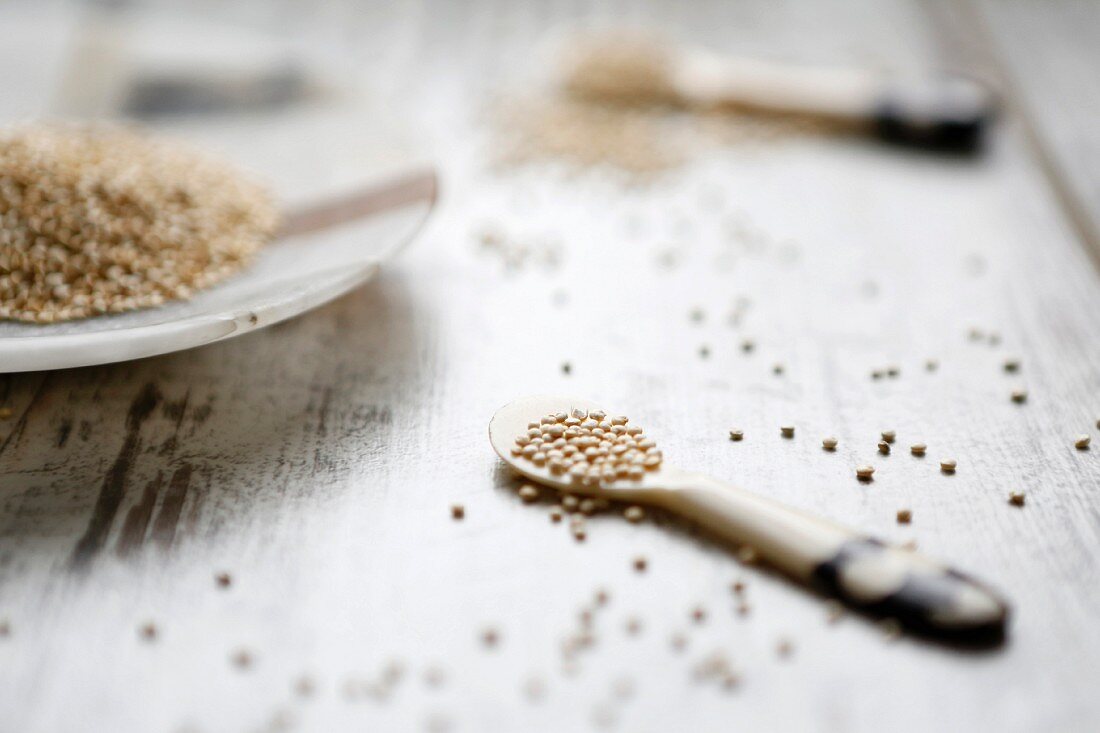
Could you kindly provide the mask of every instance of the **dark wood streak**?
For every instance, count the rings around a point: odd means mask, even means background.
[[[327,436],[327,431],[326,420],[331,406],[332,392],[332,386],[324,387],[321,405],[319,410],[318,433],[319,437],[323,438]]]
[[[183,521],[182,526],[185,534],[192,536],[196,535],[199,529],[203,505],[203,501],[206,493],[206,489],[202,483],[193,479],[188,488],[188,494],[191,498],[190,505],[186,517]]]
[[[159,490],[163,482],[163,473],[158,471],[156,477],[146,485],[141,500],[129,510],[120,533],[116,549],[117,554],[121,557],[128,557],[141,548],[156,502]]]
[[[185,463],[174,472],[170,481],[161,506],[152,529],[151,540],[160,547],[166,550],[170,548],[175,538],[177,527],[183,506],[186,500],[193,470],[190,464]]]
[[[166,417],[175,421],[173,432],[160,448],[160,455],[165,456],[173,454],[178,446],[180,430],[190,401],[191,390],[188,388],[180,401],[166,402],[163,408],[163,412]]]
[[[100,492],[85,532],[74,548],[69,564],[72,570],[85,570],[104,545],[124,496],[128,477],[141,446],[140,435],[141,427],[160,401],[161,395],[154,384],[147,383],[132,402],[127,417],[127,433],[120,451],[104,479]]]
[[[61,423],[58,430],[56,448],[63,448],[66,444],[71,434],[73,426],[73,420],[66,418]]]
[[[51,375],[47,372],[42,379],[28,404],[20,414],[11,431],[0,445],[0,455],[4,454],[10,445],[14,444],[22,435],[26,427],[29,415],[37,406],[40,400],[44,395],[51,381]]]
[[[324,462],[324,450],[328,433],[327,428],[327,418],[331,405],[332,391],[332,387],[326,387],[323,391],[319,414],[317,432],[318,438],[316,446],[314,450],[314,458],[313,463],[314,471],[319,471],[323,470]]]

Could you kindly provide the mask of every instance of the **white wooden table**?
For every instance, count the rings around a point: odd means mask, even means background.
[[[442,167],[443,201],[428,230],[377,282],[307,316],[221,345],[145,361],[53,373],[0,375],[0,405],[13,408],[0,434],[0,732],[62,731],[447,730],[459,731],[1094,730],[1100,725],[1100,450],[1075,451],[1073,436],[1100,430],[1100,280],[1086,252],[1096,207],[1095,125],[1052,89],[1064,81],[1085,100],[1100,98],[1095,75],[1059,76],[1095,57],[1100,12],[1074,3],[957,6],[934,2],[621,4],[483,2],[366,8],[336,3],[274,5],[239,17],[352,55],[370,93],[399,107]],[[920,157],[853,140],[799,139],[721,149],[647,189],[627,190],[600,176],[570,178],[542,169],[500,174],[486,169],[492,138],[480,112],[490,89],[522,72],[532,43],[558,23],[587,24],[618,15],[720,48],[819,62],[859,62],[919,70],[958,51],[1003,75],[1012,102],[986,156],[972,162]],[[1016,605],[1007,645],[990,653],[962,652],[907,638],[888,643],[875,623],[853,616],[828,624],[822,599],[754,569],[668,518],[631,526],[614,512],[593,518],[583,544],[548,518],[549,501],[525,506],[487,443],[486,425],[495,408],[521,394],[556,392],[587,396],[635,418],[664,446],[666,458],[950,560],[1000,588]],[[38,59],[2,73],[8,118],[50,108],[71,18],[60,12],[39,38],[7,31]],[[594,646],[567,657],[562,649],[600,588],[610,601],[594,613]],[[511,269],[477,238],[488,227],[535,253]],[[743,681],[732,691],[695,673],[714,653],[726,653]],[[899,433],[893,456],[875,455],[878,430]],[[853,467],[867,459],[879,468],[872,485],[856,483]],[[730,583],[742,578],[752,611],[739,616]],[[898,364],[899,377],[871,380],[872,369]],[[939,474],[940,457],[959,460],[956,476]],[[930,446],[923,460],[904,449],[919,439]],[[1025,508],[1007,504],[1012,489],[1027,491]],[[1005,357],[1021,358],[1020,374],[1002,372]],[[841,440],[835,454],[819,448],[828,433]],[[1030,390],[1026,405],[1008,399],[1018,385]],[[894,522],[900,507],[913,510],[911,526]],[[797,425],[793,441],[779,438],[779,424]],[[794,644],[789,659],[775,652],[781,639]],[[740,444],[725,438],[732,426],[746,431]],[[449,516],[454,502],[467,507],[462,522]],[[1050,26],[1076,29],[1064,44]],[[1001,339],[969,340],[971,327]]]

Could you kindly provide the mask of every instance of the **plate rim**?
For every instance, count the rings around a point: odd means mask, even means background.
[[[387,206],[372,210],[368,214],[391,214],[420,205],[423,210],[409,232],[372,259],[366,259],[353,269],[343,266],[318,273],[317,279],[328,283],[326,288],[308,287],[265,302],[258,307],[241,309],[228,307],[219,312],[199,314],[172,321],[84,333],[67,333],[54,336],[0,336],[0,374],[58,370],[124,362],[196,348],[257,331],[295,317],[341,297],[374,277],[381,268],[381,263],[402,249],[422,232],[438,200],[438,172],[433,168],[424,168],[391,177],[370,187],[384,198],[395,190],[413,191],[415,195],[389,200]],[[84,350],[85,358],[60,359],[63,353]],[[333,282],[325,277],[330,274],[345,273]],[[167,333],[174,336],[167,346],[164,337]],[[124,340],[117,339],[120,333],[127,335]]]

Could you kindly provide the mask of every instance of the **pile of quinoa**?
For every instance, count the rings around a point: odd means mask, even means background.
[[[0,319],[44,324],[132,310],[184,299],[240,270],[274,234],[279,219],[269,193],[224,163],[124,127],[50,123],[0,129]]]

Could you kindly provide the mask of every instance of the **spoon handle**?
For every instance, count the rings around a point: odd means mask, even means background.
[[[305,235],[354,221],[380,212],[398,208],[417,201],[434,201],[437,195],[438,181],[434,170],[422,169],[355,191],[347,195],[315,203],[285,213],[279,235],[283,237]]]
[[[1008,614],[1008,603],[985,585],[955,570],[939,564],[915,552],[891,546],[828,521],[702,475],[688,474],[671,490],[662,494],[660,503],[667,509],[694,521],[727,540],[751,548],[761,561],[862,611],[894,618],[916,631],[976,640],[1002,638]]]

